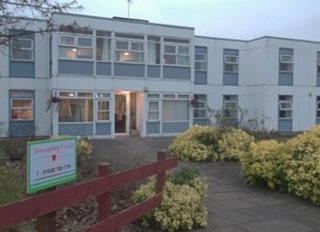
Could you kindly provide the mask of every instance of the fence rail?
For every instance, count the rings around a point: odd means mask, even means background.
[[[46,218],[46,216],[51,215],[50,219],[44,219],[49,223],[53,216],[55,225],[55,212],[59,209],[73,205],[83,201],[93,196],[97,197],[98,207],[98,218],[99,222],[86,230],[87,232],[109,231],[111,232],[130,223],[132,221],[160,205],[162,198],[162,192],[165,180],[165,172],[177,166],[178,162],[177,158],[165,158],[165,151],[157,151],[157,161],[140,167],[109,175],[109,167],[105,164],[99,165],[99,177],[89,181],[44,193],[12,203],[0,206],[0,229],[8,227],[33,218]],[[139,204],[133,206],[115,215],[111,215],[111,191],[113,190],[153,175],[157,175],[156,195],[153,197]],[[37,228],[38,231],[54,232],[56,228],[52,228],[52,221],[50,226],[45,223],[39,223],[41,228]],[[43,227],[51,227],[45,229]]]

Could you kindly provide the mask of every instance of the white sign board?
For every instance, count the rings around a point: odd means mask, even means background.
[[[63,139],[48,140],[28,142],[27,165],[27,193],[32,193],[55,186],[75,180],[77,177],[77,138],[61,138]]]

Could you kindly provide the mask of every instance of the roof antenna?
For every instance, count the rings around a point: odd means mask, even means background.
[[[132,2],[132,0],[127,0],[128,4],[128,18],[130,18],[130,5]]]

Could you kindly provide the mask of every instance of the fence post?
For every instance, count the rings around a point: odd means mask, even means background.
[[[41,216],[37,218],[36,223],[36,231],[39,232],[56,232],[56,211],[46,214]],[[53,187],[46,190],[39,192],[39,194],[47,192],[56,190],[56,187]]]
[[[165,182],[165,171],[161,172],[160,171],[157,175],[156,189],[156,193],[160,193],[163,190]],[[166,152],[164,151],[158,151],[157,154],[157,159],[158,161],[165,160]]]
[[[111,215],[111,192],[107,192],[97,197],[98,201],[98,221],[102,221],[103,220]],[[111,170],[110,163],[104,162],[103,162],[98,165],[98,173],[99,177],[108,176],[111,172]]]

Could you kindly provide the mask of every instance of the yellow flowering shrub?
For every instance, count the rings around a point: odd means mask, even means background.
[[[218,149],[219,159],[222,160],[238,160],[241,156],[246,154],[248,152],[251,142],[255,141],[254,140],[253,137],[249,135],[244,131],[240,129],[231,128],[227,128],[222,131],[221,136],[221,137],[218,142]]]
[[[277,188],[285,191],[286,187],[286,183],[283,177],[284,162],[286,161],[287,157],[286,153],[283,153],[281,148],[282,144],[274,140],[264,140],[257,143],[250,143],[249,151],[243,154],[242,155],[240,160],[242,173],[246,178],[247,182],[252,185],[261,184],[265,184],[269,187],[273,189]]]
[[[142,222],[145,226],[156,225],[163,230],[171,232],[182,230],[191,230],[194,228],[203,227],[207,227],[207,210],[203,204],[203,202],[206,197],[207,185],[200,176],[193,176],[192,179],[186,178],[188,175],[183,177],[185,183],[181,183],[182,178],[178,178],[179,185],[176,183],[177,179],[172,175],[167,175],[163,195],[163,200],[160,206],[152,212],[142,217]],[[156,179],[153,177],[148,183],[141,186],[133,195],[133,202],[137,203],[149,198],[155,194],[155,187]]]
[[[219,160],[238,160],[240,156],[248,150],[250,144],[253,140],[253,138],[243,131],[239,129],[231,128],[215,128],[207,126],[202,126],[196,125],[191,128],[185,132],[179,135],[174,139],[172,144],[169,146],[169,150],[173,156],[178,157],[183,160],[203,161],[212,160],[214,161]]]

